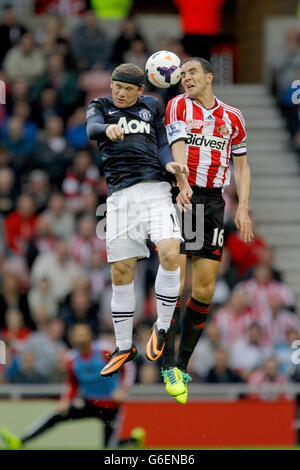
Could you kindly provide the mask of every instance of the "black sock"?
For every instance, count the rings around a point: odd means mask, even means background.
[[[204,329],[205,323],[207,316],[209,305],[198,301],[192,297],[188,301],[186,305],[186,309],[183,320],[183,325],[177,360],[177,367],[181,370],[185,370],[186,372],[189,360]]]
[[[162,365],[163,369],[168,369],[176,366],[175,353],[175,340],[179,322],[180,320],[180,298],[179,296],[176,305],[171,322],[170,326],[167,333],[167,338],[162,358]]]

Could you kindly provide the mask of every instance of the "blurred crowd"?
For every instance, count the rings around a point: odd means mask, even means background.
[[[17,21],[13,8],[5,6],[0,25],[0,77],[6,84],[6,106],[0,105],[1,142],[0,152],[0,337],[6,344],[7,366],[0,366],[0,383],[60,383],[64,381],[66,356],[70,348],[69,329],[75,323],[88,322],[96,338],[102,337],[114,341],[110,307],[111,287],[109,267],[106,261],[105,241],[97,235],[107,194],[107,187],[101,172],[101,156],[96,147],[89,143],[85,130],[85,108],[90,99],[96,96],[109,95],[109,76],[114,66],[122,62],[132,62],[143,68],[151,51],[133,17],[125,19],[119,36],[113,44],[103,31],[93,11],[85,11],[72,31],[66,32],[61,16],[51,16],[44,31],[30,31]],[[248,381],[253,383],[276,382],[281,383],[298,379],[298,370],[291,362],[291,342],[300,337],[300,326],[292,294],[274,265],[273,252],[256,228],[254,240],[249,245],[240,240],[233,221],[237,203],[237,196],[233,182],[223,194],[226,201],[224,252],[210,313],[210,320],[193,356],[189,371],[195,381],[219,383]],[[135,332],[134,341],[140,353],[137,363],[137,383],[161,382],[160,365],[147,363],[143,351],[156,315],[154,283],[158,263],[155,247],[150,244],[151,260],[139,263],[135,282],[137,306],[134,318]],[[185,53],[180,43],[167,37],[159,37],[156,48],[171,50],[184,58]],[[191,280],[189,263],[182,306],[190,294]],[[157,95],[163,103],[179,92],[179,87]],[[159,90],[148,88],[147,92],[159,94]]]
[[[277,51],[270,64],[271,90],[277,101],[279,107],[282,113],[285,118],[286,124],[291,136],[292,147],[297,153],[300,164],[300,80],[300,29],[292,27],[288,29],[282,48]]]

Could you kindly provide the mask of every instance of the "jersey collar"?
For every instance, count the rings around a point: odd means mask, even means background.
[[[220,105],[220,102],[216,96],[214,94],[215,103],[214,107],[208,109],[199,104],[197,101],[192,99],[191,101],[202,110],[204,118],[208,118],[210,116],[217,110]]]

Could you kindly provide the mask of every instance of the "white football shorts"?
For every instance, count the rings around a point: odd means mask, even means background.
[[[176,238],[183,241],[180,230],[175,208],[173,205],[170,192],[171,188],[169,182],[150,181],[136,184],[130,187],[119,190],[110,195],[107,199],[106,242],[107,254],[108,262],[114,262],[135,257],[140,258],[150,257],[150,252],[146,245],[148,237],[155,244],[164,239]]]

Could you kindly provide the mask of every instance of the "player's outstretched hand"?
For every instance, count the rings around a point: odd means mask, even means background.
[[[172,161],[166,164],[166,170],[171,173],[176,175],[179,174],[183,174],[187,176],[188,176],[189,172],[188,166],[185,164],[180,163]]]
[[[193,192],[189,184],[185,184],[181,189],[176,199],[177,204],[181,212],[186,212],[187,208],[191,210],[192,209],[192,205],[190,201],[190,200],[192,196]]]
[[[124,138],[124,130],[121,126],[112,124],[114,125],[111,125],[106,128],[106,134],[109,139],[113,141],[118,140],[123,140]]]
[[[253,233],[252,223],[251,218],[250,218],[248,209],[245,207],[238,207],[234,220],[235,224],[239,231],[240,237],[244,242],[250,242],[252,241],[254,236]]]

